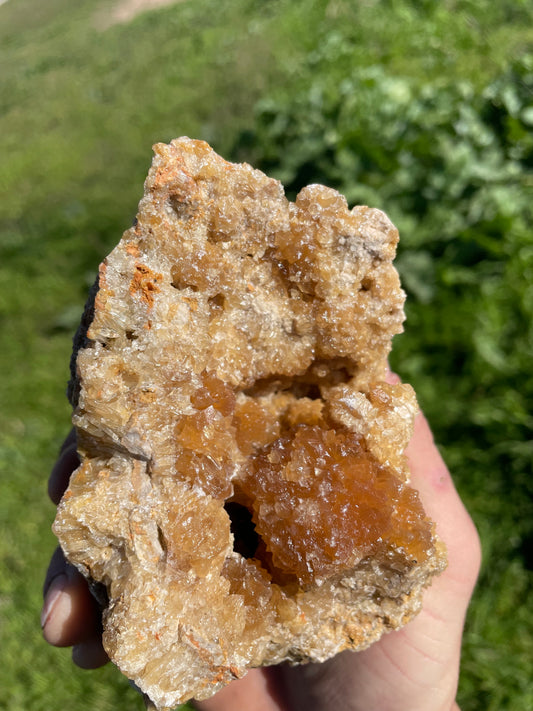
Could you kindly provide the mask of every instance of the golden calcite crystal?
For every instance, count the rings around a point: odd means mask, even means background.
[[[183,138],[156,147],[136,222],[100,267],[98,283],[78,334],[70,393],[82,462],[60,504],[54,529],[68,558],[89,578],[105,585],[109,602],[104,614],[104,645],[112,661],[163,710],[191,698],[205,699],[252,667],[288,662],[322,661],[345,649],[361,649],[408,621],[420,608],[422,590],[445,565],[445,551],[408,480],[405,450],[417,405],[410,385],[384,383],[391,337],[402,330],[404,296],[393,264],[398,232],[382,212],[362,206],[349,211],[345,199],[333,189],[311,184],[289,204],[279,183],[249,166],[226,163],[204,142]]]

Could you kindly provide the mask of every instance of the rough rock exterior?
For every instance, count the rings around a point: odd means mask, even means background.
[[[249,166],[227,163],[202,142],[184,138],[157,146],[136,222],[101,266],[97,292],[84,317],[75,354],[75,374],[70,391],[82,462],[60,504],[54,528],[68,557],[86,576],[105,585],[109,603],[104,615],[104,645],[114,663],[145,692],[159,709],[171,708],[190,698],[205,699],[252,667],[282,662],[321,661],[345,649],[362,649],[410,619],[420,608],[423,589],[445,565],[444,549],[409,485],[405,451],[417,405],[411,386],[383,382],[392,336],[402,330],[404,296],[392,264],[398,233],[382,211],[360,206],[349,211],[342,195],[316,184],[302,190],[293,205],[286,200],[281,184]]]

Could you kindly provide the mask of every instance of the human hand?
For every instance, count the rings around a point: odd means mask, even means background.
[[[41,617],[41,624],[45,640],[52,645],[62,647],[73,646],[72,659],[80,668],[93,669],[104,665],[108,660],[101,639],[101,610],[89,590],[86,579],[70,564],[66,560],[59,546],[53,554],[45,579],[43,590],[44,601]],[[79,461],[77,453],[75,432],[72,430],[63,444],[59,457],[51,473],[48,484],[48,493],[53,503],[58,504],[68,484],[71,473],[77,468]]]
[[[233,682],[210,699],[195,704],[199,711],[295,711],[302,709],[348,711],[450,711],[458,708],[455,702],[464,619],[480,566],[480,545],[476,530],[455,489],[449,473],[435,445],[427,422],[421,413],[415,421],[415,431],[407,452],[410,463],[412,484],[419,492],[427,513],[436,523],[438,532],[448,547],[448,567],[425,593],[423,609],[417,617],[401,630],[387,635],[364,652],[345,652],[322,664],[312,664],[296,667],[282,666],[251,670],[243,679]],[[47,641],[58,646],[74,645],[73,660],[80,666],[91,669],[108,661],[101,644],[98,611],[83,578],[56,551],[45,584],[45,621],[43,632]],[[49,490],[52,500],[57,503],[77,462],[73,437],[69,436],[51,476]]]

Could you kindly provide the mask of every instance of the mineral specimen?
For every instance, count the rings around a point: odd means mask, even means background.
[[[348,211],[345,199],[333,189],[311,184],[289,204],[279,183],[249,166],[226,163],[204,142],[182,138],[156,147],[136,222],[100,267],[98,283],[78,334],[70,392],[81,460],[59,507],[54,529],[67,556],[88,578],[106,586],[108,602],[104,615],[104,645],[112,661],[163,710],[191,698],[204,699],[254,666],[324,660],[344,649],[361,649],[407,622],[420,608],[423,589],[445,565],[445,551],[408,480],[405,452],[417,404],[411,386],[384,382],[391,337],[402,330],[404,296],[393,263],[398,233],[383,212],[361,206]]]

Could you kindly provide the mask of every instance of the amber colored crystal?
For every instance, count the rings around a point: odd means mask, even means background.
[[[392,262],[399,234],[382,211],[358,205],[351,210],[338,192],[316,184],[306,187],[290,204],[280,183],[247,165],[228,164],[205,143],[183,138],[157,146],[136,221],[102,264],[76,339],[69,392],[81,461],[58,508],[54,529],[69,560],[93,583],[105,587],[107,603],[103,618],[103,643],[110,658],[162,711],[192,698],[205,699],[253,667],[281,663],[321,662],[346,649],[360,650],[409,621],[421,608],[423,590],[445,566],[445,551],[410,482],[405,452],[418,406],[411,386],[384,382],[392,337],[402,330],[404,294]]]
[[[251,461],[246,475],[240,485],[253,511],[256,530],[272,557],[274,580],[277,571],[296,576],[299,582],[306,585],[344,572],[365,558],[399,550],[415,564],[425,562],[432,544],[432,534],[417,493],[404,485],[390,468],[378,462],[354,433],[301,425],[275,441]]]
[[[273,412],[269,407],[262,404],[259,399],[247,398],[237,403],[234,420],[236,428],[236,441],[243,454],[249,455],[258,449],[271,442],[280,435],[280,424],[277,412]]]
[[[219,379],[212,373],[204,371],[201,375],[202,385],[191,397],[191,404],[197,409],[202,411],[212,407],[225,416],[233,414],[235,407],[235,395],[232,389]]]

